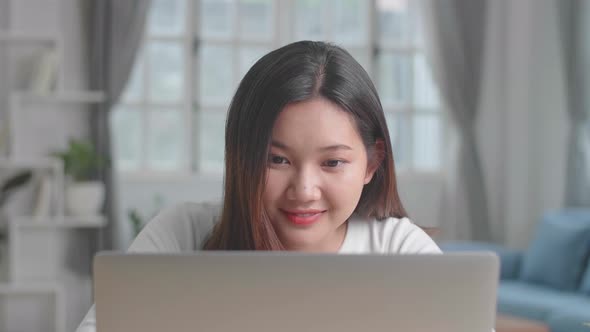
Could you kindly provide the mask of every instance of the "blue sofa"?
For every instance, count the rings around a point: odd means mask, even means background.
[[[498,292],[498,312],[543,322],[550,327],[551,332],[590,332],[590,239],[590,209],[569,209],[546,213],[539,221],[534,238],[527,249],[523,251],[515,251],[500,245],[479,242],[445,243],[440,245],[443,251],[473,251],[484,250],[496,252],[500,258],[500,280]]]

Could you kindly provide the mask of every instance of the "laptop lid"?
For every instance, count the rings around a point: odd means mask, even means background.
[[[97,332],[141,331],[146,332],[179,331],[236,332],[277,332],[330,331],[339,332],[384,331],[421,332],[427,331],[452,332],[490,332],[494,324],[497,286],[499,270],[497,257],[490,253],[472,253],[433,255],[349,255],[272,252],[199,252],[187,254],[131,254],[103,253],[95,257],[94,276]]]

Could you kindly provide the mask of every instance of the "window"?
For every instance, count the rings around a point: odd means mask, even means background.
[[[124,172],[222,173],[223,169],[224,129],[227,107],[240,80],[255,61],[268,51],[297,40],[306,39],[332,41],[347,49],[368,72],[378,88],[389,126],[397,167],[420,170],[435,170],[440,169],[444,119],[438,96],[423,53],[415,1],[396,0],[153,0],[150,12],[145,39],[126,90],[112,116],[117,167]]]
[[[399,1],[377,0],[375,9],[378,14],[376,38],[377,52],[375,59],[377,69],[374,77],[388,122],[396,163],[402,167],[423,170],[435,170],[441,167],[441,154],[443,138],[443,115],[438,94],[423,52],[423,41],[420,29],[420,18],[416,1]]]

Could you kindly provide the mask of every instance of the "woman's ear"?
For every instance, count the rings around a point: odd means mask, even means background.
[[[368,162],[367,169],[364,181],[364,184],[368,184],[371,181],[374,174],[380,166],[384,159],[385,155],[385,145],[383,139],[377,139],[374,145],[372,150],[368,156]]]

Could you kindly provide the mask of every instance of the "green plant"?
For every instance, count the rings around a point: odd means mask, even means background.
[[[64,170],[66,174],[70,176],[76,181],[81,181],[90,180],[95,177],[98,171],[107,164],[105,159],[101,155],[96,152],[94,147],[90,142],[82,140],[70,139],[67,150],[59,151],[50,154],[62,160],[64,164]]]
[[[129,220],[131,224],[134,236],[134,237],[138,235],[142,229],[144,225],[144,221],[143,218],[136,209],[130,209],[129,211],[128,209],[128,214]]]
[[[134,208],[129,209],[127,214],[133,231],[134,239],[138,235],[145,225],[147,221],[151,219],[156,215],[163,205],[163,200],[162,196],[158,194],[154,198],[154,210],[148,218],[145,218]]]

